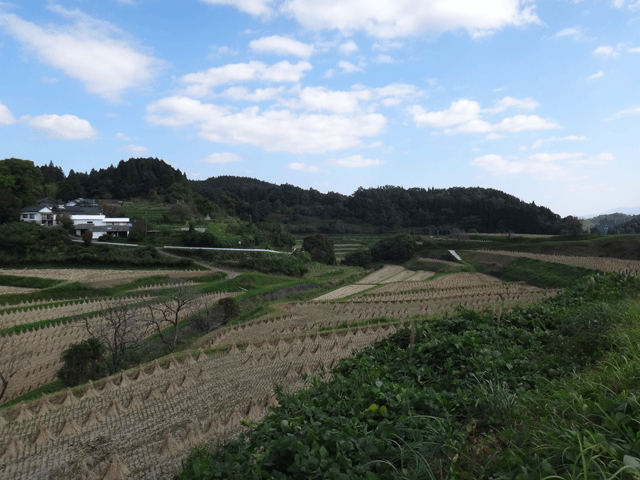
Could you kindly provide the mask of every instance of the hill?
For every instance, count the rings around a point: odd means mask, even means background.
[[[183,173],[157,158],[132,158],[103,169],[82,173],[71,171],[67,175],[52,163],[36,168],[31,161],[15,159],[0,160],[0,198],[8,198],[1,220],[8,221],[16,217],[20,208],[36,198],[48,197],[68,200],[83,197],[88,198],[125,200],[135,198],[144,198],[170,206],[178,204],[184,207],[175,216],[182,222],[208,215],[226,213],[252,223],[270,222],[283,224],[296,233],[385,233],[401,231],[434,235],[459,231],[489,233],[556,234],[572,230],[572,217],[562,218],[547,208],[526,203],[514,196],[498,190],[475,187],[454,187],[446,189],[405,188],[390,185],[373,188],[360,188],[350,196],[334,192],[322,193],[313,189],[306,190],[289,184],[280,185],[245,177],[220,176],[201,181],[189,181]],[[28,193],[16,179],[28,174],[30,180]]]

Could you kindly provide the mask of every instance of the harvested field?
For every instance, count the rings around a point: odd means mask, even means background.
[[[362,284],[373,285],[385,283],[389,283],[403,281],[414,281],[423,280],[433,275],[433,272],[428,272],[420,271],[416,272],[408,270],[401,266],[393,266],[387,265],[357,282],[357,284]]]
[[[141,278],[158,275],[166,275],[174,279],[192,278],[211,274],[211,271],[197,270],[115,270],[75,269],[0,269],[0,275],[9,275],[27,277],[36,277],[63,280],[67,280],[71,282],[80,282],[95,287],[107,287],[122,283],[131,282]]]
[[[485,252],[489,253],[515,257],[525,257],[550,262],[560,263],[568,265],[619,273],[628,273],[632,275],[640,275],[640,261],[634,260],[625,260],[613,258],[601,257],[575,256],[539,254],[526,252],[518,252],[494,250],[488,250]]]
[[[89,335],[87,331],[83,320],[79,319],[34,330],[25,331],[7,337],[11,343],[11,350],[19,350],[25,352],[27,367],[20,370],[12,380],[6,394],[8,400],[28,392],[55,379],[58,371],[62,365],[60,358],[61,353],[72,344],[88,339]],[[116,305],[115,300],[100,300],[73,305],[67,305],[50,309],[38,309],[0,315],[0,320],[5,322],[2,328],[18,324],[35,322],[39,319],[60,318],[66,316],[75,316],[97,311]],[[213,304],[223,297],[239,295],[237,292],[221,292],[202,295],[202,304],[207,305]],[[150,297],[138,297],[134,296],[125,298],[130,304],[150,299]],[[182,318],[187,318],[197,312],[187,309],[181,312]],[[146,307],[140,307],[136,310],[141,317],[148,315]],[[89,322],[97,322],[104,321],[101,317],[94,313]]]
[[[315,300],[317,301],[338,299],[347,297],[352,295],[370,289],[376,285],[362,284],[357,284],[355,285],[351,285],[339,288],[333,291],[318,297]]]
[[[148,366],[140,372],[133,370],[93,385],[89,384],[76,389],[17,406],[11,412],[3,412],[2,427],[0,431],[0,478],[31,480],[35,478],[66,479],[89,473],[95,478],[102,478],[114,464],[129,471],[128,478],[145,479],[168,479],[180,470],[181,462],[195,443],[214,443],[234,437],[244,429],[240,420],[260,420],[267,412],[267,405],[276,405],[277,400],[271,390],[274,383],[283,384],[293,391],[304,387],[300,374],[318,372],[321,366],[331,369],[337,359],[352,355],[352,351],[396,331],[394,326],[330,335],[298,338],[293,341],[263,342],[260,346],[242,350],[233,347],[229,353],[190,355],[180,362],[170,358],[167,365]]]
[[[293,391],[305,387],[300,375],[330,371],[338,361],[375,341],[385,338],[416,316],[436,314],[462,306],[475,309],[507,307],[516,303],[538,301],[557,292],[519,284],[504,284],[495,278],[479,274],[457,273],[424,282],[426,272],[411,272],[399,267],[385,267],[355,285],[336,290],[334,297],[352,295],[349,301],[330,301],[325,298],[281,305],[287,315],[261,318],[243,324],[223,327],[196,342],[206,351],[191,352],[184,358],[169,357],[110,378],[14,407],[0,414],[0,478],[25,479],[42,478],[59,479],[87,477],[106,478],[113,470],[130,471],[128,478],[145,479],[169,479],[180,470],[181,463],[194,445],[201,443],[212,445],[236,436],[243,430],[242,419],[259,421],[267,412],[267,405],[278,404],[271,388],[276,382]],[[12,336],[17,345],[37,347],[32,356],[33,367],[23,381],[24,385],[56,372],[62,347],[86,337],[84,326],[73,322]],[[361,324],[381,316],[386,318],[374,324]],[[390,279],[402,280],[389,284]]]

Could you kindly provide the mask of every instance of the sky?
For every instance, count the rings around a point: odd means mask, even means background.
[[[247,176],[274,183],[351,194],[357,189],[390,185],[427,188],[474,187],[494,188],[546,207],[561,215],[587,216],[618,208],[640,207],[640,161],[640,0],[182,0],[67,0],[63,2],[24,0],[15,3],[0,1],[0,158],[17,157],[85,173],[134,157],[158,157],[196,181],[222,175]]]

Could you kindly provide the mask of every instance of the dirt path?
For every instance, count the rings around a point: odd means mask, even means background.
[[[223,268],[206,263],[198,260],[192,259],[194,263],[205,268],[212,271],[217,271],[225,273],[227,275],[226,279],[232,279],[242,274],[240,272],[234,271],[229,269]],[[164,255],[177,259],[181,259],[185,258],[165,251],[161,249],[158,249],[159,252]]]

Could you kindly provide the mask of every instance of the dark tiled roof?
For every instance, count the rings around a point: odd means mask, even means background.
[[[40,206],[26,206],[20,209],[21,214],[22,213],[36,213],[46,207]]]

